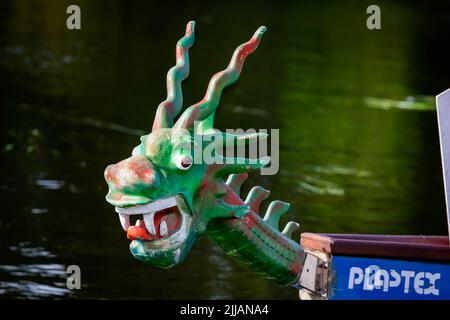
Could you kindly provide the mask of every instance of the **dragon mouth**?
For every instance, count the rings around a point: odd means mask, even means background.
[[[147,247],[161,248],[181,242],[186,238],[190,224],[191,216],[182,195],[157,200],[153,202],[143,205],[136,205],[124,208],[116,207],[115,210],[118,214],[122,227],[127,233],[127,238],[130,240],[144,241]],[[138,218],[134,226],[130,224],[130,216],[142,216],[142,220]]]

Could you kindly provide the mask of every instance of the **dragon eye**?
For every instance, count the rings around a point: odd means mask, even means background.
[[[192,158],[189,156],[181,156],[183,157],[179,157],[175,162],[176,165],[178,169],[183,170],[187,170],[192,166],[193,162]]]

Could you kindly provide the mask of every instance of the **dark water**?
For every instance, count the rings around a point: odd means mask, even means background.
[[[269,29],[258,51],[248,59],[239,82],[224,94],[217,120],[217,128],[279,128],[281,137],[281,168],[277,176],[252,176],[245,190],[255,183],[272,190],[272,196],[293,203],[287,218],[301,222],[301,231],[327,232],[406,234],[447,234],[434,96],[450,86],[450,70],[448,54],[443,46],[450,36],[450,10],[434,2],[433,7],[408,1],[378,2],[382,11],[382,31],[369,31],[365,26],[367,2],[355,1],[244,4],[223,3],[198,5],[180,3],[167,6],[135,1],[77,1],[82,11],[82,31],[68,31],[65,26],[67,1],[1,1],[0,7],[1,165],[0,188],[1,205],[0,228],[0,298],[258,298],[297,299],[297,291],[267,282],[232,261],[208,239],[201,240],[184,264],[172,270],[157,270],[141,264],[129,254],[127,241],[112,207],[103,200],[107,190],[103,177],[104,166],[129,156],[141,133],[150,129],[156,107],[165,96],[165,74],[174,62],[174,46],[189,19],[197,20],[197,38],[191,53],[191,77],[184,83],[185,103],[194,103],[202,96],[211,75],[225,66],[235,46],[248,39],[260,24],[265,24]],[[74,263],[82,268],[82,290],[71,291],[66,288],[65,267]]]

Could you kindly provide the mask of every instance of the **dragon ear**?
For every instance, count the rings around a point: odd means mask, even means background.
[[[199,129],[196,133],[202,136],[202,140],[208,143],[211,141],[215,141],[217,143],[221,146],[226,147],[244,146],[248,144],[254,143],[258,143],[258,141],[262,141],[268,138],[269,135],[267,133],[259,132],[254,132],[238,134],[230,133],[226,132],[222,132],[216,129],[211,129],[204,131]]]
[[[238,80],[243,64],[247,56],[256,50],[262,37],[267,28],[263,26],[258,29],[250,40],[236,48],[229,64],[226,69],[215,74],[210,81],[204,98],[199,102],[186,109],[174,125],[174,128],[185,128],[183,129],[193,128],[195,121],[202,121],[202,129],[206,130],[212,128],[214,113],[218,106],[223,89]]]
[[[183,101],[181,82],[189,76],[189,57],[188,53],[189,49],[193,44],[195,39],[194,33],[195,25],[195,21],[191,21],[187,24],[186,29],[185,36],[179,40],[176,46],[176,65],[168,71],[166,80],[167,84],[167,98],[158,107],[152,129],[155,130],[161,128],[165,128],[172,127],[174,119],[180,111],[182,107]]]

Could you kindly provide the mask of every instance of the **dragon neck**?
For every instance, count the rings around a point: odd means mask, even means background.
[[[302,269],[305,253],[298,243],[288,238],[289,235],[284,234],[278,230],[278,226],[272,226],[266,219],[261,219],[254,209],[252,209],[241,217],[236,217],[225,219],[215,219],[209,223],[206,231],[207,235],[229,255],[234,258],[239,262],[247,266],[260,275],[268,279],[283,285],[296,285],[299,276]],[[232,200],[235,205],[246,205],[248,201],[242,201],[238,195],[229,187],[227,190],[227,198]]]

